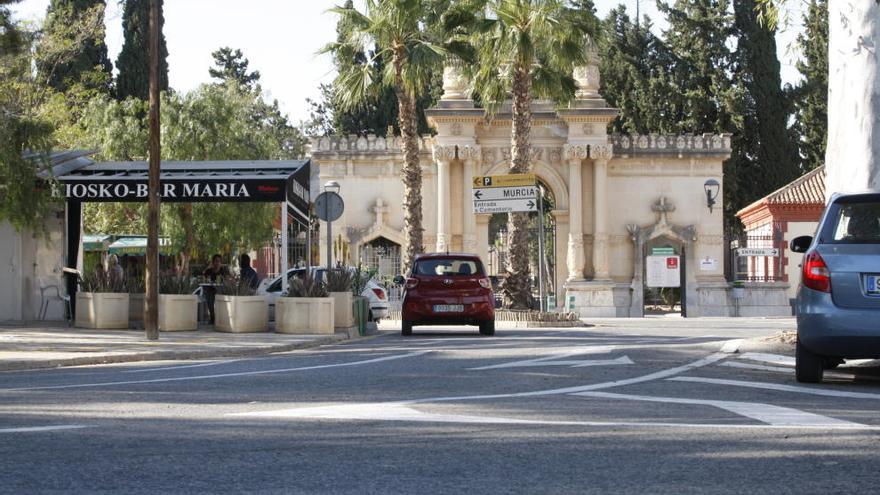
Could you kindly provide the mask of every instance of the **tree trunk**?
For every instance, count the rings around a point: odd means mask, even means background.
[[[195,244],[194,232],[193,203],[185,203],[177,205],[177,213],[185,234],[184,245],[182,247],[179,259],[179,274],[182,276],[190,276],[190,264]]]
[[[422,177],[418,143],[416,105],[415,98],[407,92],[404,86],[402,76],[402,69],[405,58],[404,48],[400,47],[395,52],[393,61],[396,74],[395,83],[395,92],[398,100],[399,110],[399,125],[401,133],[404,156],[404,163],[402,174],[404,189],[404,230],[407,244],[404,249],[403,264],[404,273],[408,272],[412,266],[415,256],[423,252],[422,197],[421,191],[422,183]]]
[[[159,61],[159,39],[160,35],[159,20],[162,0],[150,0],[150,35],[149,122],[150,128],[149,151],[148,212],[148,234],[146,260],[145,303],[144,323],[147,340],[158,340],[158,302],[159,242],[160,189],[160,111],[158,71]]]
[[[508,219],[508,258],[507,274],[502,290],[510,308],[515,309],[529,309],[531,305],[531,285],[529,265],[528,213],[510,213]],[[529,67],[519,67],[515,73],[512,88],[512,129],[511,152],[512,160],[510,173],[527,173],[530,169],[530,147],[531,103]]]
[[[834,0],[828,2],[829,20],[828,141],[826,155],[826,200],[833,192],[855,191],[869,188],[880,189],[880,100],[880,19],[880,6],[877,1],[863,0],[848,2]]]

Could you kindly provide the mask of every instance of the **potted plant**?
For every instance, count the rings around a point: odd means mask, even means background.
[[[345,267],[340,267],[326,271],[326,281],[325,285],[330,297],[334,299],[334,326],[348,328],[354,325],[352,307],[353,287],[355,272]]]
[[[308,271],[303,279],[292,278],[288,293],[276,299],[275,318],[276,322],[275,331],[279,333],[298,334],[334,334],[334,299],[328,296],[325,286]]]
[[[84,328],[103,329],[124,329],[129,328],[129,320],[130,300],[129,295],[120,280],[111,280],[102,270],[83,276],[80,284],[82,289],[76,293],[76,309],[75,326]]]
[[[173,275],[161,276],[159,282],[159,320],[158,325],[160,331],[189,331],[198,329],[197,315],[198,311],[198,296],[192,293],[199,286],[192,277]]]
[[[230,277],[225,279],[219,287],[214,306],[215,318],[214,330],[233,333],[250,333],[268,331],[268,302],[265,296],[255,295],[255,290],[251,288],[248,280],[243,280],[238,277]]]

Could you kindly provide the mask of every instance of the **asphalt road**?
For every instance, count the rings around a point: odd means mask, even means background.
[[[90,492],[165,493],[273,492],[282,493],[863,493],[877,491],[880,445],[880,383],[872,376],[877,370],[842,369],[823,385],[807,386],[795,383],[790,358],[779,354],[720,352],[726,340],[767,333],[767,328],[648,322],[636,328],[537,329],[499,330],[495,338],[479,337],[474,328],[419,330],[409,339],[390,332],[371,339],[262,358],[216,361],[147,363],[0,373],[0,493]]]

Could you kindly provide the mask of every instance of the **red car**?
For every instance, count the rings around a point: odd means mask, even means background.
[[[481,335],[494,335],[494,299],[491,282],[485,272],[483,264],[477,255],[466,254],[434,253],[419,255],[415,258],[410,276],[404,280],[402,276],[397,277],[396,282],[404,285],[402,309],[402,335],[410,336],[414,325],[446,325],[450,324],[479,325]]]

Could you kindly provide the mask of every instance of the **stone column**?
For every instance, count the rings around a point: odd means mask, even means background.
[[[463,202],[463,236],[462,248],[464,252],[471,253],[475,253],[477,244],[476,239],[476,217],[473,210],[473,177],[478,167],[480,156],[480,150],[479,146],[466,146],[459,149],[459,157],[463,159],[463,175],[462,180]]]
[[[582,195],[582,160],[587,157],[587,146],[565,145],[564,154],[569,166],[569,226],[568,243],[566,263],[568,268],[567,281],[583,280],[584,264],[583,224],[582,217],[583,210]]]
[[[455,157],[455,149],[451,146],[435,146],[433,151],[435,161],[437,168],[437,228],[436,251],[441,252],[448,250],[451,242],[449,217],[450,211],[450,172],[449,174],[450,161]]]
[[[612,155],[612,145],[592,145],[590,155],[594,162],[594,224],[593,263],[595,280],[609,280],[608,249],[608,220],[607,197],[607,165]]]

